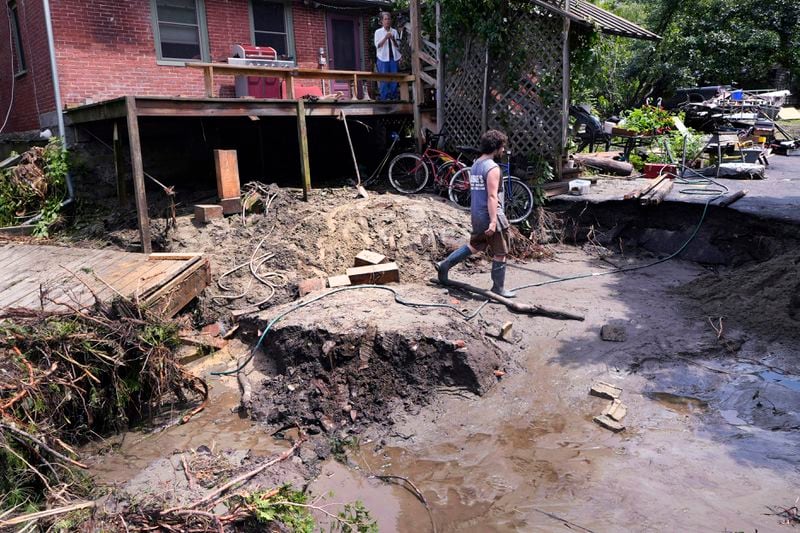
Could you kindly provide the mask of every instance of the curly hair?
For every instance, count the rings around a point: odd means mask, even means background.
[[[490,154],[505,146],[507,142],[507,136],[499,130],[488,130],[481,136],[479,149],[482,154]]]

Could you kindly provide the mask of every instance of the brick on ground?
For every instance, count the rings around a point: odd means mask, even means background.
[[[194,218],[198,223],[205,224],[214,219],[221,219],[223,216],[223,209],[221,205],[202,204],[194,205]]]
[[[311,278],[303,280],[298,284],[298,288],[300,297],[306,296],[308,294],[312,292],[322,290],[326,288],[326,280],[323,278]]]
[[[358,267],[361,266],[376,265],[388,262],[388,259],[384,255],[368,250],[362,250],[355,256],[354,266]]]

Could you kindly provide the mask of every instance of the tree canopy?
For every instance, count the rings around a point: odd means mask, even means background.
[[[660,34],[664,38],[658,44],[602,35],[581,36],[573,49],[573,100],[590,101],[606,114],[639,104],[647,97],[670,96],[678,87],[713,85],[736,85],[743,88],[772,88],[776,83],[792,85],[797,90],[800,79],[800,2],[796,0],[595,0],[598,5]]]

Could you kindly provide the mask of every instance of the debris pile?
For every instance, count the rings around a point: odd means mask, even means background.
[[[4,474],[0,479],[0,509],[21,509],[42,504],[64,505],[77,495],[85,496],[89,489],[76,473],[86,468],[78,459],[73,447],[97,436],[121,430],[140,421],[150,419],[166,400],[176,401],[188,411],[180,420],[186,421],[203,407],[208,391],[204,381],[188,373],[177,363],[174,353],[178,341],[176,325],[145,314],[131,302],[120,299],[109,305],[88,311],[56,314],[9,309],[0,317],[0,469]],[[193,396],[203,400],[198,406],[188,400]]]
[[[45,213],[37,233],[44,234],[48,225],[54,223],[60,205],[65,196],[65,184],[67,169],[66,155],[59,141],[55,138],[45,147],[34,147],[20,155],[13,155],[0,163],[0,227],[17,225],[41,213]]]

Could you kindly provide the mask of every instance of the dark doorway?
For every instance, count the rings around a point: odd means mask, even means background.
[[[333,14],[329,14],[327,20],[328,47],[330,59],[330,68],[336,70],[361,70],[360,40],[359,36],[360,28],[360,18],[356,16]],[[351,98],[350,80],[336,80],[331,82],[331,92],[340,92],[347,98]]]

